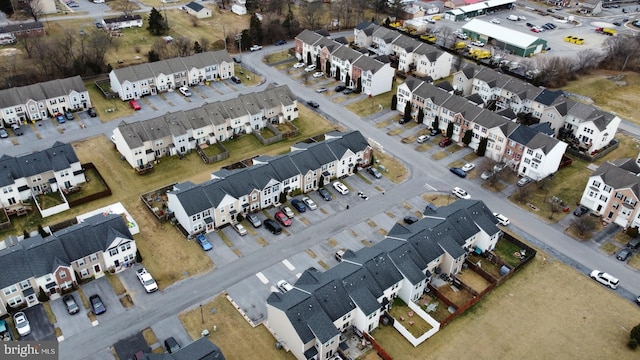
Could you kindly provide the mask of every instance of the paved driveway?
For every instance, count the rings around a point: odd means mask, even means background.
[[[184,328],[179,320],[177,315],[173,315],[151,326],[151,328],[156,336],[160,344],[164,349],[164,340],[170,337],[172,337],[183,347],[192,342],[192,340]],[[203,311],[208,311],[207,309],[203,309]]]
[[[142,285],[138,279],[136,274],[136,270],[143,267],[139,264],[136,264],[136,266],[131,267],[121,272],[117,275],[126,289],[128,294],[132,297],[134,304],[138,306],[143,306],[147,303],[153,298],[157,296],[161,296],[161,292],[157,291],[152,293],[147,293]]]
[[[42,304],[37,305],[23,310],[27,317],[31,328],[31,333],[19,339],[23,341],[40,341],[44,340],[49,341],[55,341],[56,339],[54,335],[54,326],[50,323]]]
[[[65,338],[67,338],[91,328],[92,326],[87,314],[88,310],[84,308],[83,304],[77,292],[72,293],[80,309],[78,313],[72,315],[68,314],[67,310],[62,298],[50,301],[50,305],[57,321],[56,326],[60,328]]]
[[[91,295],[98,294],[106,308],[106,312],[96,316],[97,320],[100,322],[113,318],[125,311],[113,289],[110,285],[106,277],[102,277],[83,285],[83,290],[88,299]]]
[[[118,358],[123,360],[128,359],[132,359],[135,353],[141,350],[145,352],[151,352],[151,348],[147,345],[145,340],[140,331],[132,336],[121,340],[115,343],[114,346],[115,351],[118,356]]]

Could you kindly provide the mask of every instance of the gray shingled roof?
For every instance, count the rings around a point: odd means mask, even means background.
[[[533,149],[541,149],[547,155],[557,144],[561,142],[561,141],[545,134],[541,133],[536,133],[534,137],[527,143],[525,144],[528,148]]]
[[[0,158],[0,186],[6,186],[14,184],[17,179],[30,177],[35,175],[53,171],[58,171],[70,168],[72,164],[79,162],[78,158],[70,144],[65,144],[61,142],[55,142],[51,148],[18,157],[13,157],[5,155]]]
[[[393,40],[392,44],[399,47],[403,49],[408,53],[411,53],[423,43],[406,35],[401,34],[397,38]]]
[[[145,353],[145,357],[142,359],[149,360],[224,360],[225,358],[219,347],[212,342],[209,337],[201,337],[188,344],[184,345],[178,350],[170,354],[168,353],[157,354],[151,353]]]
[[[335,57],[344,61],[348,61],[353,64],[357,59],[364,56],[364,55],[359,52],[356,51],[347,46],[343,45],[336,49],[332,52],[332,57]]]
[[[103,21],[107,24],[111,24],[115,23],[126,22],[134,20],[141,20],[142,18],[139,14],[135,14],[131,16],[126,15],[122,15],[117,17],[104,19]]]
[[[185,7],[187,7],[197,12],[198,12],[204,8],[204,6],[198,3],[194,2],[191,2],[185,5]]]
[[[27,30],[44,29],[44,24],[38,21],[36,22],[26,22],[14,24],[8,24],[0,26],[0,33],[7,33],[22,32]]]
[[[395,31],[386,28],[381,26],[378,26],[376,30],[374,31],[372,35],[374,38],[378,38],[382,39],[385,43],[389,44],[390,43],[395,39],[401,35]]]
[[[71,78],[60,79],[19,87],[0,90],[0,108],[12,107],[26,104],[29,100],[42,101],[69,95],[73,90],[79,93],[88,91],[87,90],[80,76],[70,77]]]
[[[375,74],[376,72],[382,68],[385,64],[368,56],[362,56],[352,64],[354,65],[354,66],[361,69],[363,71],[370,71]]]
[[[603,179],[604,183],[610,186],[615,190],[629,188],[636,196],[640,198],[640,178],[632,173],[622,168],[620,168],[610,162],[605,162],[594,172],[592,176],[599,176]]]

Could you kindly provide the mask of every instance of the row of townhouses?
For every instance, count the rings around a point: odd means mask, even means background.
[[[6,155],[0,156],[0,166],[3,176],[0,177],[0,202],[3,207],[8,207],[30,199],[35,195],[67,189],[86,182],[84,171],[78,158],[72,146],[61,142],[55,142],[51,148],[17,157]]]
[[[33,122],[49,118],[67,111],[85,110],[91,107],[91,101],[87,90],[80,76],[55,80],[25,86],[0,90],[0,114],[2,120],[0,127],[15,124],[20,125],[29,121]]]
[[[39,234],[25,239],[16,244],[0,251],[0,290],[0,316],[7,314],[11,309],[39,304],[38,296],[41,288],[48,297],[54,298],[76,285],[79,279],[103,276],[105,271],[118,271],[125,268],[127,264],[135,261],[136,245],[122,216],[100,214],[86,219],[82,222],[42,238]]]
[[[211,175],[211,180],[197,185],[190,182],[175,184],[173,191],[168,192],[168,207],[182,227],[191,235],[202,232],[212,232],[225,225],[237,222],[238,213],[243,215],[280,204],[282,194],[289,194],[294,191],[308,192],[319,188],[322,183],[327,184],[334,178],[352,175],[358,167],[367,166],[371,161],[372,150],[367,141],[360,132],[353,131],[345,133],[335,132],[325,134],[325,141],[311,144],[299,143],[292,146],[291,153],[275,157],[261,156],[253,159],[253,166],[231,171],[223,169]]]
[[[145,95],[153,95],[182,87],[180,86],[196,85],[204,82],[227,79],[234,75],[234,64],[226,49],[195,54],[190,56],[173,58],[151,63],[146,63],[112,70],[109,75],[111,90],[118,93],[123,101],[140,98]]]
[[[261,130],[269,123],[276,124],[287,122],[298,118],[297,99],[286,84],[275,87],[270,85],[264,91],[240,95],[236,98],[207,104],[199,108],[172,113],[140,122],[128,123],[124,121],[114,130],[112,139],[117,149],[133,168],[140,167],[153,162],[162,157],[186,153],[201,145],[225,141],[236,135]]]
[[[398,58],[398,70],[404,72],[415,71],[416,75],[423,77],[429,77],[433,80],[437,80],[448,76],[451,72],[451,68],[453,57],[450,53],[445,52],[434,46],[415,39],[399,32],[370,22],[364,22],[354,27],[354,45],[360,48],[366,49],[371,52],[378,55],[391,55]]]
[[[359,79],[362,87],[362,93],[373,96],[390,91],[393,85],[394,71],[387,57],[371,57],[359,51],[353,49],[346,45],[309,30],[303,30],[295,39],[295,50],[297,58],[301,61],[318,65],[318,69],[343,82],[349,87],[356,88]]]
[[[403,112],[408,103],[412,108],[412,113],[415,117],[421,108],[424,114],[423,123],[431,127],[437,123],[438,130],[445,131],[450,124],[454,124],[451,139],[461,144],[467,132],[472,131],[469,146],[476,151],[480,145],[481,140],[486,138],[487,142],[485,156],[493,160],[506,163],[520,175],[538,180],[556,172],[561,163],[567,144],[555,138],[549,123],[543,123],[530,126],[522,125],[512,121],[516,117],[512,110],[507,109],[500,112],[494,112],[483,108],[483,102],[474,96],[467,98],[456,95],[430,83],[410,77],[397,88],[397,110]]]
[[[617,115],[602,110],[594,106],[581,103],[571,99],[561,90],[551,90],[534,86],[522,80],[504,74],[488,68],[470,65],[453,74],[453,88],[464,95],[476,94],[480,96],[486,106],[495,105],[497,110],[510,109],[516,114],[529,114],[543,123],[549,123],[556,137],[565,134],[561,138],[568,136],[576,142],[578,148],[589,153],[601,149],[606,146],[613,140],[621,121]]]
[[[595,214],[601,216],[605,222],[614,223],[624,228],[640,227],[640,207],[638,203],[640,199],[640,157],[635,160],[628,158],[603,163],[589,178],[579,203],[588,208]]]
[[[502,233],[496,225],[496,220],[491,211],[481,200],[459,200],[450,205],[427,211],[424,218],[412,225],[396,224],[389,232],[385,239],[369,248],[364,248],[356,252],[347,250],[340,263],[323,273],[314,268],[306,270],[293,285],[293,289],[285,293],[272,293],[267,300],[267,323],[276,338],[298,359],[331,359],[339,349],[341,333],[353,327],[361,332],[370,333],[378,327],[380,317],[397,296],[407,303],[418,301],[434,273],[458,274],[469,252],[493,250]]]

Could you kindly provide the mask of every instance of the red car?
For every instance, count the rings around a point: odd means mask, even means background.
[[[291,226],[292,222],[291,221],[283,212],[279,211],[275,213],[275,216],[276,220],[286,227]]]
[[[443,148],[448,146],[452,144],[453,143],[451,139],[445,137],[439,142],[439,146]]]
[[[140,110],[141,108],[140,104],[134,99],[133,99],[129,101],[129,103],[132,109],[134,109],[136,111]]]

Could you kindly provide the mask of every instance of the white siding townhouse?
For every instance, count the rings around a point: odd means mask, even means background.
[[[604,163],[589,177],[579,204],[585,206],[608,223],[614,223],[624,228],[631,228],[640,226],[640,208],[638,204],[640,197],[640,169],[633,159],[626,158]]]
[[[133,168],[142,167],[164,156],[171,156],[188,153],[200,145],[226,141],[236,135],[263,129],[269,123],[278,124],[294,120],[298,117],[297,99],[285,84],[277,87],[269,86],[262,92],[239,95],[237,98],[207,104],[202,107],[167,114],[144,121],[129,123],[123,121],[113,132],[112,140],[115,144],[117,150]]]
[[[204,82],[227,79],[234,75],[234,68],[233,61],[225,50],[200,53],[185,57],[174,58],[156,62],[136,65],[112,70],[109,75],[111,89],[119,94],[120,98],[124,101],[132,99],[137,99],[145,95],[153,95],[186,85],[196,85]]]
[[[374,22],[365,21],[355,26],[354,31],[354,40],[353,42],[355,46],[362,48],[369,48],[372,43],[372,36],[378,25]]]
[[[480,252],[493,249],[502,233],[496,225],[497,221],[483,202],[475,200],[459,200],[448,206],[431,211],[421,220],[411,225],[397,224],[391,229],[385,239],[371,247],[355,251],[347,250],[339,264],[323,273],[312,267],[305,271],[295,282],[292,290],[285,293],[273,292],[267,299],[267,325],[278,341],[298,359],[330,359],[339,351],[341,333],[352,327],[361,332],[372,333],[379,325],[380,315],[388,309],[394,298],[398,297],[407,303],[415,302],[420,298],[434,273],[438,272],[454,275],[460,271],[468,253],[475,251]],[[439,329],[439,324],[434,320],[434,328]]]
[[[84,171],[71,145],[59,142],[55,142],[51,148],[18,157],[14,157],[7,155],[0,156],[0,166],[3,170],[3,175],[0,179],[0,199],[2,207],[8,207],[18,204],[22,201],[30,199],[35,195],[51,191],[53,192],[70,188],[86,182]]]
[[[56,80],[19,87],[0,90],[0,115],[3,121],[0,121],[0,128],[7,124],[21,124],[49,118],[66,111],[86,110],[92,106],[88,92],[80,76]]]
[[[370,50],[374,52],[378,55],[393,55],[393,41],[402,35],[398,32],[381,26],[378,26],[372,35],[371,40],[372,44]]]
[[[400,71],[407,72],[415,69],[414,56],[414,52],[418,47],[422,46],[431,47],[430,45],[424,44],[421,42],[408,36],[402,34],[393,40],[391,47],[393,55],[398,56],[398,70]]]
[[[243,215],[279,204],[281,194],[289,194],[297,189],[306,192],[317,189],[322,181],[326,184],[332,179],[353,174],[356,168],[368,165],[371,161],[371,148],[364,137],[357,130],[345,133],[334,132],[325,135],[325,141],[312,144],[301,143],[293,145],[291,153],[275,157],[262,156],[255,159],[253,166],[232,171],[221,170],[212,174],[212,180],[197,185],[190,182],[181,183],[174,186],[174,190],[168,193],[168,206],[180,225],[191,235],[203,232],[211,232],[227,224],[237,222],[237,214]]]
[[[82,222],[42,238],[39,234],[23,240],[16,244],[0,251],[0,266],[3,270],[0,282],[0,316],[18,308],[39,304],[38,295],[41,289],[49,297],[54,299],[65,292],[70,291],[80,278],[101,277],[107,271],[120,271],[135,260],[136,244],[123,218],[119,215],[106,215],[100,214],[86,219]]]
[[[353,64],[353,81],[357,84],[358,79],[360,79],[362,87],[362,93],[368,95],[374,96],[391,91],[392,89],[392,82],[387,80],[392,79],[395,71],[391,66],[389,62],[383,62],[368,56],[360,56]]]
[[[315,63],[316,56],[319,54],[319,49],[317,49],[315,45],[318,41],[324,37],[314,31],[305,29],[299,34],[295,38],[295,50],[296,56],[299,61],[307,63],[309,60],[312,64]]]
[[[437,80],[449,76],[451,72],[451,65],[454,57],[449,53],[440,50],[427,44],[422,44],[414,50],[413,58],[416,73],[420,74],[424,76],[428,76],[433,80]]]

